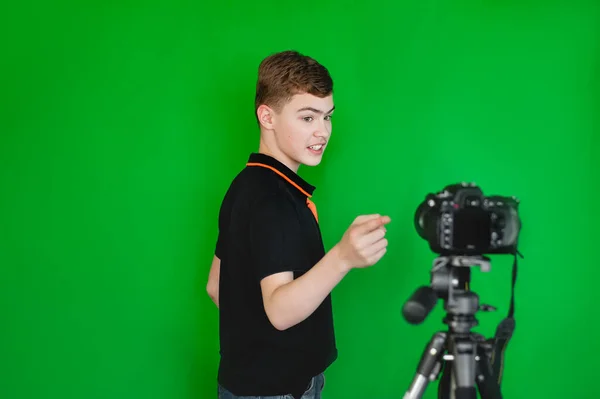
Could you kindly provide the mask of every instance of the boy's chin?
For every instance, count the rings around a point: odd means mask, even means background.
[[[317,157],[313,156],[307,156],[302,159],[300,163],[303,165],[308,166],[317,166],[320,164],[322,160],[322,156]]]

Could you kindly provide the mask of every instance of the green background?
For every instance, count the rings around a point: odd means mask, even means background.
[[[507,351],[504,386],[505,398],[597,398],[598,310],[594,305],[600,273],[595,256],[599,238],[600,154],[600,8],[595,1],[317,2],[313,3],[247,2],[132,2],[42,3],[5,7],[0,14],[0,267],[0,399],[216,398],[215,378],[218,360],[217,310],[204,291],[217,233],[217,212],[224,192],[259,140],[252,108],[257,65],[270,52],[293,48],[311,55],[326,65],[335,79],[336,112],[331,143],[320,167],[299,170],[314,186],[325,243],[330,249],[357,215],[376,212],[391,215],[388,254],[372,269],[353,271],[333,292],[340,359],[326,372],[325,398],[401,398],[411,381],[424,346],[435,331],[443,329],[441,304],[421,326],[410,326],[400,316],[403,303],[418,285],[427,284],[433,255],[412,226],[414,210],[426,194],[458,181],[475,181],[488,194],[517,195],[522,201],[521,259],[517,287],[517,332]],[[495,257],[490,274],[474,271],[472,287],[484,302],[498,306],[498,313],[480,314],[478,331],[490,335],[509,308],[511,257]],[[437,384],[431,384],[425,397],[434,399]]]

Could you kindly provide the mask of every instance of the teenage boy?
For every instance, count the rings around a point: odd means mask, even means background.
[[[352,269],[368,267],[378,262],[386,252],[385,226],[391,218],[377,214],[358,216],[343,235],[339,242],[326,252],[323,245],[316,207],[311,198],[315,188],[297,174],[300,165],[316,166],[320,163],[331,136],[333,110],[333,82],[327,69],[312,58],[293,51],[286,51],[267,56],[259,66],[255,102],[255,109],[260,131],[259,152],[250,154],[247,164],[233,180],[222,202],[218,221],[219,231],[214,259],[210,270],[207,291],[219,309],[220,349],[221,359],[218,372],[218,399],[251,398],[286,398],[319,399],[324,383],[324,372],[337,358],[332,312],[331,291]]]

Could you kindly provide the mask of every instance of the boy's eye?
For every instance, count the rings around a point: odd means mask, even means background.
[[[311,116],[307,116],[302,118],[304,121],[309,122],[313,121],[315,119]],[[333,115],[328,115],[324,117],[324,120],[329,121],[331,120],[332,116]]]

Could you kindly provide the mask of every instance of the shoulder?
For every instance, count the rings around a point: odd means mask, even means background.
[[[279,194],[287,190],[287,183],[273,171],[267,168],[249,166],[240,172],[237,178],[240,182],[246,182],[250,184],[252,190],[267,194],[268,195]]]
[[[242,199],[243,202],[252,206],[252,208],[260,208],[265,206],[290,205],[293,203],[290,193],[290,188],[286,182],[269,169],[257,167],[245,167],[233,180],[228,191],[228,196]]]
[[[265,168],[260,168],[246,167],[235,176],[227,190],[221,206],[221,211],[231,216],[235,215],[240,216],[244,214],[252,219],[261,218],[265,218],[271,220],[279,217],[282,219],[293,218],[297,216],[294,201],[289,188],[284,181],[271,171]]]
[[[259,193],[252,199],[249,202],[249,210],[252,215],[254,221],[259,223],[268,221],[272,224],[285,224],[297,219],[297,213],[295,205],[288,194],[281,190],[271,190]]]
[[[251,167],[244,167],[233,179],[227,191],[228,196],[235,195],[253,197],[274,195],[285,191],[285,186],[282,180],[270,170],[265,168]]]

